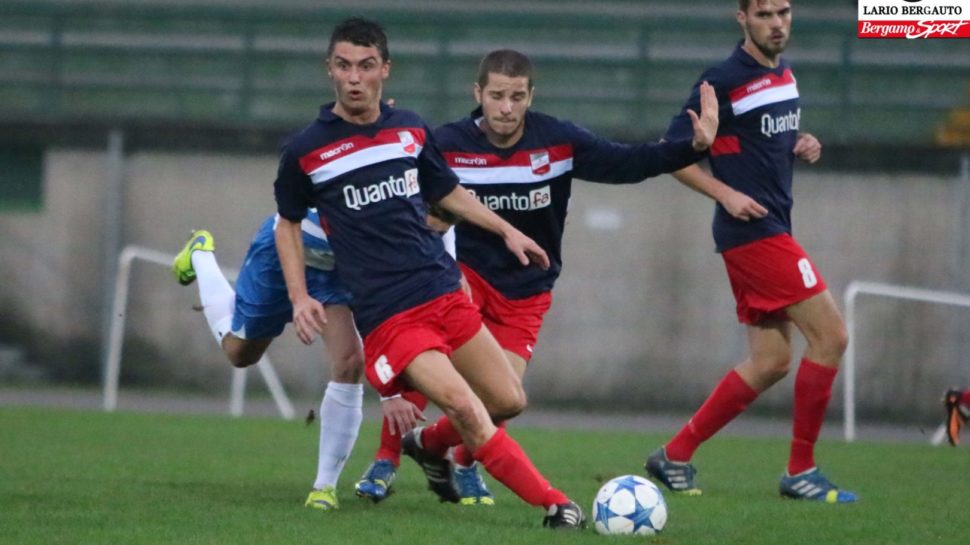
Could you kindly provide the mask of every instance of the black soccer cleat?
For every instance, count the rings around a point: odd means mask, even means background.
[[[672,491],[690,496],[702,495],[702,491],[695,482],[696,469],[690,462],[674,462],[667,457],[665,447],[661,447],[649,455],[644,466],[649,475]]]
[[[451,462],[444,458],[435,456],[424,449],[420,443],[420,434],[424,428],[418,427],[404,435],[401,442],[402,453],[410,457],[420,466],[426,477],[429,489],[436,494],[441,502],[459,503],[460,497],[454,477]]]
[[[543,527],[547,527],[555,530],[577,530],[585,528],[587,524],[586,519],[580,507],[573,500],[568,502],[550,506],[547,514],[543,520]]]

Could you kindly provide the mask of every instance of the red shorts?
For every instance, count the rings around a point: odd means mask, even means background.
[[[471,288],[473,301],[480,309],[483,321],[503,349],[519,355],[527,362],[531,359],[544,316],[552,304],[552,295],[549,291],[521,299],[508,299],[469,267],[459,263],[460,268]]]
[[[741,323],[755,325],[766,319],[788,320],[785,308],[793,304],[807,299],[827,289],[826,283],[813,265],[804,249],[789,234],[780,234],[730,249],[722,253],[731,285],[737,304],[737,315]]]
[[[364,338],[365,372],[368,380],[381,396],[386,397],[411,389],[401,376],[404,370],[419,354],[431,350],[436,350],[450,357],[453,350],[462,346],[482,328],[482,321],[477,307],[469,301],[465,293],[459,290],[436,298],[426,303],[397,314],[386,320]]]

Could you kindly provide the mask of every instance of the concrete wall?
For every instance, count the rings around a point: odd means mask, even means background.
[[[734,304],[719,255],[714,253],[709,226],[712,204],[666,176],[636,186],[616,187],[576,182],[565,242],[565,266],[526,383],[534,402],[566,403],[578,400],[614,408],[694,408],[732,365],[747,356],[744,329],[735,322]],[[804,168],[796,172],[795,234],[811,255],[841,306],[844,287],[854,278],[944,289],[967,287],[961,263],[966,260],[967,225],[959,213],[962,194],[954,180],[910,175],[844,175]],[[55,149],[45,155],[44,206],[39,213],[0,213],[0,308],[7,319],[51,338],[101,339],[102,213],[107,161],[102,153]],[[258,222],[274,210],[272,187],[276,163],[274,156],[137,153],[127,157],[123,241],[175,254],[193,227],[212,230],[221,266],[237,268]],[[936,414],[938,394],[949,384],[970,384],[970,365],[967,361],[970,310],[868,298],[859,302],[859,390],[862,413]],[[176,383],[219,391],[228,387],[229,368],[213,341],[201,313],[193,312],[197,290],[178,286],[163,267],[135,264],[127,319],[125,377],[141,383]],[[318,394],[327,377],[320,344],[303,348],[290,330],[269,349],[286,385],[297,394]],[[791,395],[791,376],[756,402],[755,409],[788,411]],[[841,385],[836,390],[835,407],[841,406]]]

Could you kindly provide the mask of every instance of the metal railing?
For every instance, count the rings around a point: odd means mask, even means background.
[[[126,322],[130,275],[133,262],[139,260],[168,267],[174,259],[173,255],[134,245],[124,247],[118,258],[118,264],[109,329],[108,346],[103,367],[103,407],[105,411],[112,412],[117,408],[125,324]],[[280,414],[284,419],[291,420],[295,414],[294,408],[282,385],[268,356],[264,355],[255,366],[265,381]],[[229,414],[237,417],[243,414],[244,400],[247,368],[234,368],[232,372],[229,409]]]

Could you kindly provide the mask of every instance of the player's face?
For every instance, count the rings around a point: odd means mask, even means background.
[[[529,80],[526,76],[512,77],[496,73],[490,73],[486,85],[482,88],[476,83],[474,88],[476,101],[482,106],[483,114],[482,127],[491,143],[499,147],[508,147],[514,145],[521,137],[524,131],[525,115],[532,102],[533,90],[529,86]]]
[[[791,27],[791,9],[789,0],[752,0],[746,11],[738,11],[737,19],[745,31],[745,46],[749,46],[754,48],[769,61],[775,61],[785,48],[789,40]]]
[[[337,42],[334,46],[332,54],[327,60],[328,74],[333,82],[336,98],[334,113],[348,121],[356,123],[370,123],[376,121],[380,114],[380,103],[383,81],[389,76],[390,62],[384,60],[376,47],[355,45],[349,42]]]

